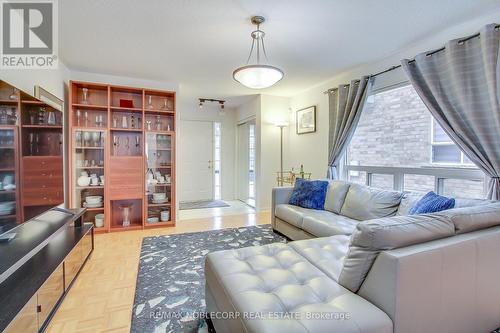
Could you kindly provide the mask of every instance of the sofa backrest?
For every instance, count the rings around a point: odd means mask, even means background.
[[[395,333],[448,332],[466,333],[473,332],[490,332],[500,326],[500,290],[498,283],[500,272],[500,226],[490,228],[420,244],[382,252],[378,256],[360,289],[358,294],[384,311],[393,321]]]
[[[461,234],[488,228],[494,226],[500,225],[500,202],[494,202],[496,203],[483,204],[467,207],[457,208],[436,213],[435,215],[448,217],[454,225],[456,234]]]
[[[375,260],[380,252],[393,249],[426,242],[442,238],[453,236],[455,233],[455,227],[450,218],[446,216],[437,216],[425,215],[397,216],[377,219],[363,222],[358,224],[352,235],[348,252],[344,260],[343,266],[339,278],[339,283],[346,288],[353,292],[357,292],[371,268]]]
[[[397,216],[366,221],[358,224],[351,237],[348,253],[345,258],[339,278],[339,283],[353,292],[357,292],[380,252],[405,247],[416,244],[421,244],[431,241],[493,227],[500,226],[500,201],[486,205],[458,208],[431,214]]]
[[[350,186],[350,183],[344,181],[338,180],[330,180],[325,200],[325,207],[324,205],[325,210],[338,214],[340,214],[341,209],[343,205],[348,191]]]
[[[340,214],[356,220],[363,221],[395,215],[401,201],[403,193],[396,191],[389,191],[358,184],[351,184],[345,198],[344,204],[341,209]]]

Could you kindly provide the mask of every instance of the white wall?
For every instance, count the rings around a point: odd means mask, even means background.
[[[426,39],[412,45],[405,49],[391,55],[381,61],[356,67],[338,74],[329,80],[291,97],[291,107],[294,113],[300,109],[314,105],[317,107],[317,133],[300,135],[295,134],[295,115],[293,117],[289,133],[288,142],[290,149],[286,155],[286,162],[287,168],[296,167],[303,163],[306,171],[312,172],[312,178],[322,178],[326,176],[328,153],[328,130],[329,126],[328,105],[328,96],[322,92],[365,75],[378,72],[399,64],[401,59],[408,58],[413,58],[419,53],[440,48],[449,40],[470,35],[478,31],[483,25],[500,21],[500,13],[492,13],[492,14],[471,20],[437,33]]]
[[[280,129],[276,127],[276,123],[289,121],[289,98],[267,95],[261,95],[261,106],[258,118],[257,117],[259,130],[257,135],[260,139],[260,148],[258,156],[259,173],[257,175],[257,209],[260,211],[271,209],[271,191],[273,187],[277,186],[276,176],[276,172],[280,170]],[[284,128],[283,139],[284,147],[287,147],[287,138],[290,127]],[[286,156],[286,151],[284,148],[284,156]]]
[[[12,70],[13,69],[5,70],[0,70],[0,79],[5,81],[31,95],[33,95],[35,85],[38,85],[61,99],[65,100],[65,91],[66,87],[65,85],[68,80],[70,75],[70,70],[60,61],[57,69],[34,69]]]

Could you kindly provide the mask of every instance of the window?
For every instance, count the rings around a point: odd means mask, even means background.
[[[214,122],[214,180],[214,200],[221,200],[221,123],[217,122]]]
[[[346,176],[350,181],[367,184],[381,188],[424,192],[433,190],[443,193],[457,193],[461,197],[479,197],[484,184],[484,176],[459,149],[432,117],[430,113],[412,86],[408,84],[387,90],[380,90],[369,96],[355,132],[347,150],[346,161]],[[458,190],[458,183],[468,184]],[[437,186],[443,183],[447,186]]]
[[[431,119],[432,131],[432,158],[430,162],[440,164],[463,165],[468,165],[472,166],[474,165],[460,149],[453,142],[442,128],[435,119]]]

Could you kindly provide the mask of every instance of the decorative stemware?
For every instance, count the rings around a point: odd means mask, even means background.
[[[48,113],[47,120],[47,124],[50,125],[56,125],[56,119],[55,112],[51,110],[49,110]]]
[[[88,132],[84,132],[83,135],[83,142],[84,140],[83,145],[84,147],[89,146],[90,137],[90,133]]]
[[[15,88],[13,88],[13,92],[12,93],[9,97],[10,100],[17,100],[18,97],[17,96],[18,90]]]
[[[89,104],[88,97],[89,93],[88,88],[82,88],[82,99],[81,104],[87,105]]]
[[[152,97],[150,94],[148,97],[148,108],[150,109],[154,109],[154,106],[152,101]]]
[[[162,107],[160,108],[163,110],[169,110],[168,105],[168,98],[165,98],[164,101],[164,103]]]
[[[162,127],[161,117],[158,114],[156,117],[156,129],[157,131],[161,131]]]
[[[44,107],[40,107],[38,113],[38,124],[41,125],[45,124],[45,119],[46,109]]]
[[[80,126],[81,116],[81,111],[79,110],[76,111],[77,120],[77,124],[78,128]]]

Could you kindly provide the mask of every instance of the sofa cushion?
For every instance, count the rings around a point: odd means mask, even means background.
[[[436,214],[450,218],[455,227],[456,233],[461,234],[483,229],[495,226],[500,225],[500,202],[496,202],[488,205],[480,205],[469,207],[458,208],[445,211]]]
[[[470,207],[485,205],[486,205],[498,202],[497,201],[482,199],[477,199],[459,198],[455,198],[455,208],[459,208]]]
[[[353,292],[357,292],[364,280],[378,254],[382,251],[398,248],[455,235],[455,227],[450,218],[444,215],[428,214],[423,215],[399,216],[378,219],[359,223],[351,238],[349,250],[344,261],[344,265],[339,278],[339,283]]]
[[[415,192],[404,192],[400,204],[396,213],[397,216],[404,216],[409,215],[409,213],[410,209],[414,207],[417,202],[425,195],[425,193]]]
[[[344,181],[337,180],[329,181],[328,189],[326,196],[324,209],[332,212],[338,214],[340,214],[341,209],[345,200],[350,184]]]
[[[343,235],[336,235],[336,236],[316,238],[317,239],[304,240],[288,243],[294,250],[307,259],[331,278],[337,282],[343,265],[344,259],[349,247],[350,237]]]
[[[304,215],[302,225],[302,229],[318,237],[324,237],[336,235],[351,235],[359,221],[340,215],[332,213],[328,211],[311,211]]]
[[[438,212],[454,208],[455,204],[455,199],[442,196],[437,194],[432,191],[430,191],[417,202],[413,208],[409,210],[410,215],[432,213]]]
[[[289,200],[289,204],[311,209],[318,209],[323,210],[325,202],[326,194],[328,186],[328,182],[326,181],[316,180],[312,181],[299,178],[295,181],[295,185],[291,196]]]
[[[392,322],[385,313],[361,297],[347,290],[341,286],[286,244],[275,243],[264,246],[252,247],[210,253],[206,257],[205,265],[206,285],[216,303],[232,304],[232,312],[240,313],[242,331],[247,332],[272,333],[282,332],[293,333],[322,332],[365,333],[386,333],[393,332]],[[349,319],[341,319],[309,318],[308,314],[323,316],[348,314]],[[244,313],[258,315],[258,319],[243,317]]]
[[[303,221],[304,215],[309,214],[312,210],[305,208],[293,205],[287,204],[281,204],[275,207],[275,216],[282,220],[287,222],[299,228],[302,228]]]
[[[347,193],[346,198],[341,210],[341,215],[343,215],[357,220],[362,221],[395,215],[401,200],[403,194],[402,192],[381,190],[358,184],[351,184]]]

